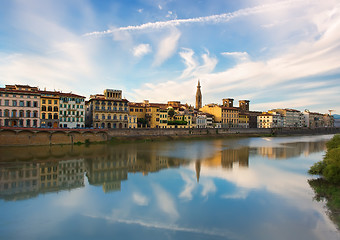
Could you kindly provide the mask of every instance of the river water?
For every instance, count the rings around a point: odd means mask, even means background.
[[[312,164],[322,159],[325,152],[325,144],[333,135],[314,136],[218,139],[130,143],[110,145],[104,144],[92,144],[88,146],[12,147],[0,148],[0,239],[240,239],[263,240],[267,239],[284,240],[340,239],[339,232],[329,218],[324,203],[313,200],[315,194],[306,180],[313,178],[306,172]]]

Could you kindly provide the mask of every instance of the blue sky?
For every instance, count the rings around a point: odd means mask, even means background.
[[[214,103],[222,103],[222,98],[234,98],[237,105],[239,100],[250,99],[250,109],[262,111],[274,108],[295,108],[301,110],[307,109],[326,113],[330,108],[340,112],[340,4],[338,0],[283,1],[259,0],[211,0],[207,1],[193,0],[180,1],[174,0],[108,0],[104,1],[88,0],[14,0],[1,2],[0,15],[0,85],[11,84],[27,84],[51,90],[59,90],[76,93],[87,97],[91,94],[102,93],[105,88],[121,89],[125,98],[131,101],[142,101],[146,98],[152,102],[165,102],[175,100],[194,105],[197,80],[201,80],[203,99],[203,104]]]

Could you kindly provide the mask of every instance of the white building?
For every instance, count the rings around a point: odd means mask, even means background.
[[[59,124],[61,128],[81,128],[85,127],[85,97],[70,93],[60,93],[60,107],[59,112],[60,110],[59,119]]]
[[[198,114],[196,118],[196,128],[207,128],[207,115],[205,114]]]
[[[270,112],[272,113],[264,113],[258,116],[257,119],[258,124],[258,128],[270,128],[283,127],[284,125],[284,116],[281,115],[281,114],[274,112]]]
[[[270,111],[269,112],[269,113],[274,112],[278,113],[284,116],[284,127],[304,127],[305,125],[305,118],[303,113],[297,110],[293,109],[275,109]]]

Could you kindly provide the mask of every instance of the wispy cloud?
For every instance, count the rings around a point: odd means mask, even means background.
[[[235,18],[242,17],[250,15],[273,11],[273,10],[285,8],[292,6],[294,3],[296,7],[296,4],[300,1],[282,1],[274,3],[267,4],[254,7],[241,9],[237,11],[215,15],[194,18],[182,19],[177,19],[166,21],[150,22],[139,25],[123,27],[121,27],[104,31],[97,31],[84,34],[84,36],[102,36],[109,35],[117,31],[134,31],[152,29],[154,30],[171,27],[176,27],[185,24],[202,23],[206,23],[215,24],[228,22]]]
[[[133,51],[133,55],[136,57],[140,57],[139,58],[151,52],[152,50],[150,45],[148,44],[139,44],[138,46],[134,47],[132,51]]]
[[[179,39],[181,35],[180,31],[175,28],[173,28],[168,36],[167,36],[160,41],[158,45],[157,50],[153,64],[154,66],[158,66],[160,65],[166,60],[174,54],[177,48],[178,42]]]
[[[184,48],[183,48],[181,52],[179,54],[183,61],[186,66],[186,68],[183,72],[181,76],[181,78],[184,78],[189,77],[196,68],[198,64],[194,57],[194,52],[192,49]]]
[[[331,11],[318,12],[318,17],[310,17],[308,24],[312,26],[318,26],[311,35],[317,37],[313,39],[309,36],[303,37],[297,42],[295,40],[286,45],[285,50],[269,55],[264,59],[250,59],[247,52],[223,52],[223,56],[229,56],[241,59],[235,66],[228,68],[219,67],[219,71],[215,71],[214,67],[218,64],[217,58],[211,57],[207,52],[205,64],[200,65],[194,57],[195,53],[192,49],[184,48],[179,54],[183,61],[185,67],[180,76],[170,81],[162,83],[162,88],[157,84],[151,85],[154,93],[156,88],[160,97],[165,94],[178,96],[178,100],[188,100],[187,96],[180,99],[182,90],[184,85],[195,84],[194,78],[201,78],[203,87],[205,103],[215,102],[216,96],[223,99],[225,92],[235,98],[239,96],[252,96],[252,110],[267,110],[267,106],[278,107],[288,106],[300,109],[308,108],[323,112],[327,111],[328,107],[337,107],[333,103],[338,87],[333,83],[334,79],[325,78],[321,76],[340,74],[340,34],[340,4]],[[308,78],[314,78],[323,89],[313,88],[305,88],[312,83]],[[296,89],[304,89],[304,93],[311,93],[307,96],[299,94]],[[328,105],[326,109],[320,109],[320,104]],[[173,82],[181,82],[181,85],[174,85]],[[166,89],[162,95],[161,89]],[[149,89],[142,88],[141,92]]]
[[[225,52],[221,53],[221,55],[226,56],[230,56],[236,59],[236,60],[243,61],[241,62],[246,61],[250,60],[249,59],[249,56],[247,52]]]

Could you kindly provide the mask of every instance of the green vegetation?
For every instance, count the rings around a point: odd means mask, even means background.
[[[315,200],[319,201],[327,198],[327,206],[330,211],[329,214],[330,218],[336,223],[340,230],[340,136],[338,133],[326,144],[327,148],[327,152],[323,160],[316,163],[310,168],[309,173],[315,175],[320,175],[322,178],[309,180],[309,184],[314,190],[316,194]]]
[[[168,125],[187,125],[187,122],[185,121],[168,121]]]
[[[170,108],[168,111],[168,116],[171,118],[174,116],[175,112],[173,108]]]
[[[335,184],[340,184],[340,134],[336,134],[326,145],[327,145],[327,152],[323,160],[314,164],[310,169],[309,172],[310,174],[319,175],[323,176],[328,182]]]

